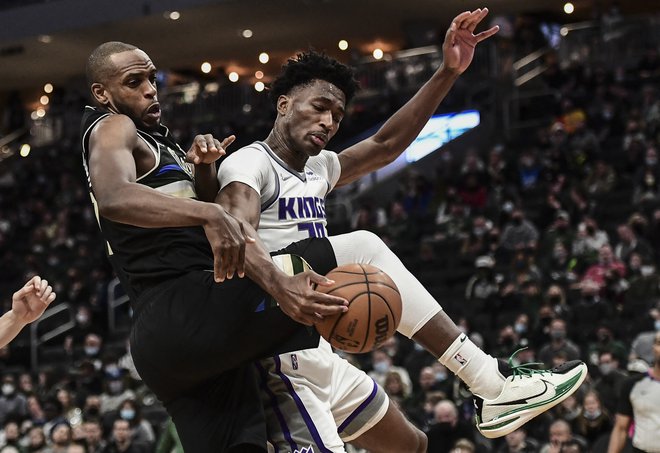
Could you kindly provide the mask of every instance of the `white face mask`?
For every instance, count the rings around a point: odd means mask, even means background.
[[[375,371],[380,374],[384,374],[388,372],[390,368],[390,364],[386,361],[381,361],[373,364],[374,371]]]
[[[15,386],[14,385],[9,383],[4,383],[6,384],[2,384],[1,391],[3,395],[7,396],[13,394],[15,390]]]

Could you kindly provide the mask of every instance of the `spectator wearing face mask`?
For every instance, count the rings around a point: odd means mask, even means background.
[[[524,213],[521,209],[517,208],[512,211],[510,223],[509,221],[504,228],[501,236],[500,247],[505,250],[511,252],[522,249],[531,248],[535,248],[539,237],[539,233],[536,227],[530,221],[526,220]]]
[[[431,425],[427,433],[428,441],[428,453],[449,453],[458,439],[467,439],[474,442],[475,438],[472,426],[459,418],[458,410],[455,404],[450,400],[442,400],[435,405],[434,410],[434,417],[435,423]]]
[[[154,431],[151,423],[142,417],[142,406],[136,399],[127,399],[120,404],[118,411],[119,418],[128,421],[132,432],[132,440],[137,443],[145,444],[151,448],[154,444],[156,439]]]
[[[580,350],[578,346],[569,339],[567,337],[567,330],[566,321],[560,318],[556,318],[551,321],[549,332],[550,341],[539,349],[538,359],[543,362],[546,366],[551,367],[553,356],[560,352],[565,355],[567,361],[580,359]]]
[[[578,259],[580,268],[581,269],[585,268],[597,261],[600,249],[605,245],[609,244],[609,237],[607,233],[599,228],[597,223],[593,218],[585,216],[583,221],[578,225],[576,238],[573,242],[572,247],[572,255]]]
[[[117,367],[107,366],[105,372],[105,390],[100,396],[100,409],[101,413],[104,413],[117,410],[123,401],[129,399],[135,399],[135,393],[125,385],[125,374],[124,370]]]
[[[14,375],[10,374],[5,374],[2,378],[2,384],[0,387],[0,424],[4,424],[8,416],[24,417],[28,415],[27,401],[25,397],[18,392]]]
[[[573,421],[573,431],[577,434],[586,439],[591,446],[600,438],[604,436],[608,436],[612,426],[612,418],[610,414],[602,404],[598,392],[593,390],[586,392],[583,401],[581,413]]]
[[[399,373],[404,386],[411,388],[412,385],[409,373],[405,368],[393,365],[393,359],[383,347],[380,347],[372,352],[372,370],[368,374],[382,387],[384,386],[387,375],[390,371],[395,371]]]
[[[523,426],[505,436],[505,442],[501,444],[496,453],[534,453],[538,452],[540,445],[536,439],[528,436],[525,426]]]
[[[589,361],[592,365],[598,365],[599,361],[599,357],[602,352],[611,352],[622,366],[625,367],[628,353],[628,347],[622,342],[615,338],[615,335],[613,330],[607,322],[603,321],[598,326],[595,332],[595,341],[590,342],[587,349]]]

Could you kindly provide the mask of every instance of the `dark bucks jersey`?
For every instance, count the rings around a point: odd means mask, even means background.
[[[82,117],[81,135],[83,162],[87,176],[90,194],[101,231],[107,243],[107,251],[116,272],[129,293],[139,295],[144,289],[193,270],[211,269],[213,265],[212,253],[202,227],[150,228],[145,228],[114,222],[99,215],[89,174],[89,138],[95,126],[104,118],[112,114],[87,106]],[[166,126],[161,126],[157,132],[137,131],[140,140],[144,142],[154,155],[155,163],[153,168],[138,178],[136,182],[163,193],[177,197],[196,198],[192,165],[185,162],[185,152],[173,141]]]

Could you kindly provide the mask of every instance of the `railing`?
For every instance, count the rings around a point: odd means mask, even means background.
[[[30,339],[31,369],[36,372],[38,368],[38,350],[39,346],[64,333],[74,328],[76,324],[74,318],[70,305],[66,303],[62,303],[46,310],[41,317],[30,325]],[[61,323],[56,327],[41,335],[38,332],[39,326],[49,319],[63,312],[67,312],[69,318],[67,322]]]
[[[11,157],[15,152],[11,145],[18,140],[23,137],[27,133],[27,129],[22,128],[14,131],[0,138],[0,162],[5,159]]]
[[[129,302],[129,298],[125,293],[121,285],[119,280],[116,278],[109,283],[107,291],[108,297],[108,325],[109,333],[112,334],[117,331],[116,318],[117,308]]]

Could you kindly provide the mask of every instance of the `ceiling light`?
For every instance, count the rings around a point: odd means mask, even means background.
[[[570,14],[574,12],[574,6],[572,3],[568,2],[564,4],[564,11],[566,14]]]
[[[256,91],[261,92],[265,89],[265,86],[263,82],[259,81],[255,83],[254,87]]]
[[[563,36],[567,36],[569,32],[568,28],[566,27],[561,27],[560,31],[560,35]]]
[[[382,59],[384,55],[383,50],[379,48],[375,48],[377,49],[374,49],[373,54],[372,54],[375,59],[378,60]]]
[[[242,32],[242,36],[247,39],[251,38],[253,35],[253,34],[252,30],[248,29],[244,29]]]
[[[255,74],[255,78],[260,79],[262,79],[264,77],[264,73],[261,71],[256,71]]]
[[[259,56],[259,60],[262,64],[266,64],[269,60],[269,56],[268,53],[264,52],[261,52]]]
[[[347,50],[348,48],[348,43],[347,41],[342,39],[338,43],[338,48],[343,51]]]
[[[49,101],[49,97],[46,95],[42,95],[40,98],[40,103],[43,105],[48,105]]]
[[[177,11],[173,11],[169,13],[168,18],[171,20],[178,20],[180,17],[180,13]]]
[[[29,144],[26,143],[21,146],[19,154],[23,157],[27,157],[29,154],[31,150],[31,148]]]
[[[47,44],[52,42],[52,36],[48,35],[40,35],[39,34],[38,39],[39,42]]]
[[[36,112],[38,118],[42,118],[44,117],[46,113],[45,109],[40,107],[40,108],[37,109]]]
[[[53,91],[53,85],[50,83],[46,83],[43,88],[44,92],[49,94],[50,93]]]
[[[212,69],[212,65],[208,62],[203,62],[201,65],[201,71],[206,74],[210,73]]]
[[[233,71],[228,74],[228,79],[232,82],[237,82],[239,79],[239,74]]]

